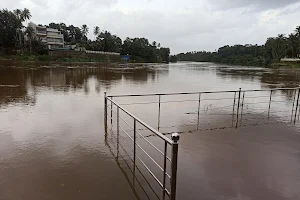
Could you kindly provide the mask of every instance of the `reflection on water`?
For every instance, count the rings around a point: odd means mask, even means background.
[[[83,66],[76,64],[70,66],[50,68],[44,63],[35,64],[30,62],[24,69],[23,64],[0,64],[0,199],[109,199],[117,199],[121,196],[125,199],[134,199],[135,197],[122,173],[114,160],[114,156],[106,145],[104,138],[103,117],[103,93],[113,94],[183,92],[227,90],[248,89],[262,89],[278,87],[297,87],[300,83],[299,70],[294,70],[224,66],[210,63],[181,63],[166,65],[157,65],[149,67],[116,67],[87,65]],[[178,195],[180,199],[196,199],[200,195],[205,199],[299,199],[300,173],[299,149],[300,145],[299,131],[293,126],[275,124],[273,128],[257,127],[208,131],[190,134],[183,134],[180,143]],[[157,105],[151,107],[140,106],[128,109],[156,128],[157,114],[151,116],[151,111],[157,111]],[[168,115],[167,106],[162,105],[162,124],[167,124],[168,120],[178,122],[179,127],[187,122],[175,115]],[[290,102],[295,94],[282,91],[280,100]],[[172,105],[171,109],[178,111],[189,107]],[[190,104],[194,109],[184,111],[192,113],[198,104]],[[272,105],[274,110],[280,106]],[[203,108],[203,114],[209,105]],[[124,102],[131,100],[123,98]],[[126,164],[119,162],[119,166]],[[118,187],[118,194],[114,191]],[[185,130],[184,125],[180,129]]]

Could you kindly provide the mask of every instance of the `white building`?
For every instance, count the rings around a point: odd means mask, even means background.
[[[64,48],[64,37],[62,33],[57,29],[48,28],[45,26],[39,26],[31,22],[30,21],[29,26],[33,28],[36,37],[46,44],[47,44],[49,50],[50,49]]]

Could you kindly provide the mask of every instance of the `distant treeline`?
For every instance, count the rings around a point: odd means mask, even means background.
[[[116,35],[112,34],[108,31],[102,30],[102,32],[98,26],[93,27],[94,38],[92,40],[87,37],[89,30],[88,26],[84,24],[80,27],[72,25],[67,25],[64,23],[51,23],[47,25],[47,27],[60,30],[64,36],[65,44],[76,44],[81,47],[84,47],[89,50],[112,52],[117,52],[126,55],[130,55],[131,59],[141,62],[169,62],[170,49],[168,48],[161,47],[160,44],[154,41],[150,43],[148,39],[144,38],[127,38],[123,41]],[[46,54],[47,50],[46,46],[34,36],[34,30],[30,27],[23,26],[23,23],[31,19],[31,14],[29,10],[25,8],[24,10],[18,9],[11,11],[4,9],[0,10],[0,55],[14,54],[18,53],[25,54]]]
[[[253,65],[258,66],[269,65],[273,63],[280,62],[281,58],[287,57],[288,58],[298,58],[300,51],[300,26],[298,26],[294,32],[294,33],[289,34],[287,38],[284,34],[280,34],[276,37],[272,37],[268,38],[264,45],[254,45],[248,44],[244,45],[224,46],[220,48],[216,52],[198,51],[177,54],[175,58],[171,56],[171,60],[203,62],[212,62],[228,64],[245,65]]]

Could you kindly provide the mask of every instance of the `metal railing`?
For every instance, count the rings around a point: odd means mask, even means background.
[[[201,112],[206,112],[206,109],[209,110],[208,108],[204,109],[201,108],[202,104],[206,102],[213,102],[212,105],[216,102],[225,101],[225,100],[229,103],[223,107],[230,108],[231,106],[232,112],[230,115],[232,116],[232,127],[238,127],[242,122],[244,116],[250,113],[245,113],[245,106],[256,105],[268,105],[266,112],[266,115],[269,120],[271,114],[274,114],[275,112],[271,112],[273,103],[284,103],[284,100],[280,101],[276,100],[276,97],[281,97],[275,94],[276,91],[287,91],[293,95],[292,103],[292,107],[290,111],[284,111],[287,112],[291,112],[290,118],[292,122],[296,123],[298,117],[299,121],[299,104],[300,88],[298,87],[296,88],[277,88],[269,89],[247,90],[242,90],[241,88],[238,90],[216,91],[191,92],[175,93],[163,93],[141,94],[115,95],[108,96],[109,98],[136,97],[155,97],[156,95],[157,100],[149,102],[140,102],[120,103],[121,106],[138,105],[157,104],[157,130],[160,131],[163,126],[161,121],[162,104],[190,102],[190,103],[195,102],[198,104],[195,112],[191,113],[196,115],[196,122],[197,126],[196,130],[200,129],[201,116]],[[214,95],[214,94],[227,95],[231,94],[233,95],[226,98],[204,98],[204,96]],[[189,95],[197,95],[193,99],[183,100],[176,100],[176,96],[180,96]],[[163,97],[168,97],[167,96],[174,97],[175,100],[168,100],[162,101]],[[259,100],[262,99],[265,101],[257,102],[252,102],[249,100]],[[262,92],[265,94],[263,96],[255,94],[258,92]],[[216,110],[223,106],[214,108]],[[228,102],[232,100],[232,103]]]
[[[140,171],[137,165],[137,161],[139,161],[146,171],[152,176],[155,181],[162,189],[162,199],[165,199],[167,194],[170,200],[175,200],[176,198],[177,167],[178,159],[178,145],[179,135],[175,132],[170,139],[164,135],[147,124],[115,102],[112,97],[107,96],[105,91],[105,112],[104,116],[105,132],[108,133],[108,117],[110,117],[111,131],[113,131],[113,120],[116,121],[117,144],[121,144],[120,139],[123,136],[119,135],[122,133],[133,142],[132,146],[126,142],[130,149],[133,153],[133,157],[131,160],[133,164],[133,168],[132,172],[134,177],[136,176],[136,169]],[[138,124],[156,136],[165,143],[162,151],[152,142],[140,133],[137,127],[137,123]],[[137,143],[137,138],[141,138],[163,157],[163,167],[152,157],[150,155],[149,151],[144,149],[141,145]],[[140,150],[145,156],[149,158],[152,163],[153,164],[158,167],[159,170],[163,172],[162,182],[155,172],[152,171],[147,163],[142,159],[144,158],[136,153]],[[120,125],[120,119],[133,130],[133,135],[130,135],[129,131],[124,130]],[[120,116],[120,110],[127,116],[133,119],[133,127],[125,119]],[[170,162],[170,170],[171,174],[168,174],[167,169],[167,162]],[[169,145],[171,148],[171,156],[169,157],[167,151]],[[170,189],[167,188],[167,180],[168,178],[170,183],[169,187]],[[159,195],[152,189],[158,199],[160,199]],[[122,144],[121,146],[125,151],[126,151]],[[108,109],[110,109],[110,116],[108,110]],[[116,118],[114,120],[113,113]],[[114,112],[114,106],[116,109]],[[118,147],[117,147],[119,152],[119,145]]]
[[[215,91],[172,93],[139,94],[119,95],[115,95],[107,96],[105,91],[105,132],[107,133],[109,123],[111,126],[111,131],[113,131],[114,122],[116,125],[116,137],[118,152],[119,150],[119,145],[125,150],[122,145],[125,141],[121,142],[122,134],[134,144],[130,145],[126,142],[133,154],[133,158],[129,157],[133,164],[133,168],[132,172],[135,177],[136,171],[142,172],[137,165],[138,160],[142,167],[148,172],[163,191],[162,195],[162,199],[166,199],[166,195],[172,200],[176,199],[176,186],[178,150],[178,145],[179,135],[174,133],[170,139],[160,132],[162,127],[161,120],[162,104],[181,103],[186,102],[190,103],[193,102],[197,103],[190,106],[196,110],[193,113],[196,121],[197,131],[201,127],[200,123],[205,119],[201,114],[207,112],[208,107],[203,107],[207,102],[218,105],[215,109],[218,113],[224,106],[227,110],[232,121],[231,127],[237,128],[242,122],[247,114],[246,109],[253,113],[254,107],[247,108],[253,105],[264,105],[264,115],[269,119],[271,115],[277,112],[283,112],[276,110],[276,104],[283,102],[285,111],[291,114],[290,121],[296,123],[298,117],[299,121],[300,109],[300,104],[299,100],[300,96],[300,88],[279,88],[260,90],[242,90],[240,87],[239,90]],[[125,106],[138,105],[146,105],[153,104],[158,107],[153,111],[159,113],[154,115],[157,120],[157,130],[152,127],[140,119],[124,108]],[[143,148],[143,146],[137,142],[137,139],[142,140],[149,144],[154,151],[158,152],[160,156],[163,156],[162,166],[157,162],[156,157],[152,157],[148,149]],[[164,173],[161,181],[155,172],[151,170],[148,163],[144,161],[143,157],[137,154],[138,151],[143,153],[146,158],[149,158],[151,163]],[[158,99],[153,101],[141,102],[133,102],[131,97],[153,97]],[[149,141],[150,136],[155,136],[164,143],[163,148],[159,149],[156,145],[157,143]],[[130,97],[130,103],[117,103],[115,99],[124,97]],[[176,97],[177,95],[181,96],[188,95],[194,95],[192,99],[181,99]],[[132,125],[121,116],[121,112],[131,120],[134,120]],[[281,93],[287,93],[289,97],[288,104],[286,100],[281,99],[287,95],[282,95]],[[151,133],[146,136],[140,133],[143,129]],[[170,169],[170,175],[167,169],[167,162],[171,162]],[[130,129],[124,129],[121,125],[120,120]],[[171,153],[168,157],[167,147],[171,146]],[[169,190],[167,187],[167,179],[170,179]],[[220,105],[220,100],[223,104],[225,100],[227,105]],[[219,98],[211,98],[215,95],[219,96]],[[281,91],[279,95],[276,91]],[[130,135],[130,130],[134,132]],[[146,180],[150,187],[151,184]],[[261,107],[257,110],[263,110]],[[142,111],[148,111],[143,108]],[[151,188],[153,192],[157,191]],[[160,199],[159,195],[155,196]],[[168,101],[167,95],[170,97]],[[141,126],[139,129],[137,125]],[[177,106],[175,110],[179,108]]]

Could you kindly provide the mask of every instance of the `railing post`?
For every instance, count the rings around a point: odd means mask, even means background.
[[[111,116],[110,114],[111,121],[111,125],[112,125],[112,121],[113,121],[112,117],[113,111],[113,105],[111,101]],[[112,101],[113,97],[111,97],[111,99]]]
[[[178,141],[180,137],[178,133],[173,133],[171,137],[173,141],[172,148],[172,152],[171,169],[171,187],[170,198],[171,200],[175,200],[176,198],[176,193],[177,175],[178,157]]]
[[[243,93],[241,108],[241,116],[240,125],[242,125],[243,109],[244,105],[245,94],[245,90]]]
[[[164,151],[164,158],[163,173],[164,173],[163,176],[163,200],[165,200],[166,188],[166,172],[167,174],[166,170],[167,154],[167,143],[165,140]]]
[[[199,128],[200,112],[201,100],[201,93],[199,93],[198,106],[198,114],[197,127],[197,132]]]
[[[119,149],[119,108],[117,105],[117,159],[118,161]]]
[[[297,115],[299,103],[300,89],[299,87],[298,90],[298,94],[296,103],[296,107],[294,119],[294,124],[296,121]]]
[[[293,115],[294,111],[295,99],[296,101],[297,90],[295,90],[294,95],[292,107],[291,121],[292,123],[293,119]]]
[[[161,104],[161,95],[159,95],[159,99],[158,110],[158,132],[160,128],[160,118]]]
[[[232,120],[232,126],[233,128],[234,118],[235,104],[236,100],[236,92],[234,92],[234,98],[233,107]]]
[[[134,117],[134,128],[133,126],[134,130],[134,151],[133,166],[133,183],[135,183],[135,175],[136,161],[136,120]]]
[[[107,93],[105,90],[104,95],[104,119],[105,133],[107,133]]]
[[[269,105],[268,112],[268,118],[269,120],[270,109],[271,107],[272,95],[273,90],[271,90],[270,95]]]
[[[238,127],[239,112],[240,104],[241,90],[241,89],[240,87],[238,93],[238,98],[237,111],[237,115],[236,128]]]

